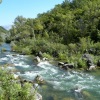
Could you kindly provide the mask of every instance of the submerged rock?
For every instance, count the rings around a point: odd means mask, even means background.
[[[50,96],[45,99],[49,100],[55,100],[53,96]]]
[[[9,67],[13,67],[16,66],[12,63],[7,63],[3,66],[7,67],[11,66]]]
[[[94,100],[94,97],[87,91],[82,91],[82,92],[84,99],[85,100]]]

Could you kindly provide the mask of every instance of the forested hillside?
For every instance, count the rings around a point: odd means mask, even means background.
[[[6,28],[5,30],[1,25],[0,28],[0,42],[3,42],[5,38],[5,36],[7,32]]]
[[[0,28],[0,33],[6,33],[7,31],[8,30],[4,29],[1,25]]]
[[[22,16],[17,16],[14,21],[14,24],[10,30],[11,36],[7,38],[6,42],[11,42],[12,47],[12,51],[13,50],[20,52],[24,54],[35,54],[40,51],[47,57],[52,57],[50,56],[56,57],[59,59],[65,59],[69,60],[72,54],[74,56],[78,55],[77,56],[85,52],[86,51],[92,50],[92,54],[95,55],[100,55],[100,0],[73,0],[71,3],[69,0],[65,0],[60,4],[56,5],[53,9],[50,10],[45,13],[39,14],[38,13],[37,18],[27,18],[27,19]]]

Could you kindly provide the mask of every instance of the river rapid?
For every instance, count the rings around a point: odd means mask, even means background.
[[[31,56],[23,55],[17,54],[19,53],[11,52],[10,44],[4,44],[0,46],[0,50],[1,51],[2,48],[4,48],[8,51],[4,52],[0,52],[0,58],[0,65],[3,65],[8,64],[8,70],[13,70],[15,75],[18,75],[23,78],[29,80],[34,80],[34,79],[37,75],[41,75],[43,78],[47,83],[47,84],[39,86],[38,85],[38,90],[41,95],[43,96],[43,100],[100,100],[100,78],[99,76],[100,74],[96,75],[92,74],[92,72],[79,72],[74,70],[72,71],[66,71],[58,68],[58,67],[51,64],[47,61],[40,62],[39,64],[35,65]],[[75,89],[77,87],[83,92],[77,92]],[[95,73],[99,73],[99,71],[95,71]],[[15,66],[12,66],[13,65]]]

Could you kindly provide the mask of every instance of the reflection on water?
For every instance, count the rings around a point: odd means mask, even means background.
[[[92,74],[90,73],[88,73],[73,71],[70,72],[62,70],[57,67],[52,65],[48,62],[47,61],[41,62],[36,66],[33,62],[31,57],[20,55],[9,51],[10,50],[9,45],[5,44],[4,45],[5,48],[7,46],[8,51],[3,53],[0,54],[0,63],[1,65],[6,64],[10,65],[7,67],[10,68],[16,69],[18,70],[14,73],[20,76],[29,80],[33,80],[37,75],[41,75],[42,76],[45,81],[46,79],[47,84],[42,85],[38,87],[38,91],[42,94],[43,98],[43,100],[99,100],[100,96],[100,79],[97,74],[97,76],[90,75]],[[75,90],[78,86],[82,91],[82,92]],[[0,48],[1,50],[1,46]]]

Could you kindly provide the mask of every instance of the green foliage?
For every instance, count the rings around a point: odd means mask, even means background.
[[[80,59],[79,59],[77,63],[77,67],[79,68],[83,68],[86,69],[87,68],[86,63],[84,60]]]
[[[75,53],[77,52],[77,45],[73,43],[69,43],[71,44],[68,44],[69,50],[70,52]]]
[[[1,36],[0,37],[0,43],[4,41],[3,40]]]
[[[52,56],[46,53],[43,53],[43,57],[45,57],[49,59],[52,59]]]
[[[47,31],[45,31],[43,35],[46,39],[49,39],[49,35]]]
[[[8,31],[4,28],[1,26],[0,27],[0,42],[4,42]]]
[[[15,18],[14,25],[13,24],[11,31],[10,29],[11,37],[12,37],[11,40],[15,39],[16,41],[16,37],[20,37],[20,39],[26,38],[29,37],[33,38],[31,37],[37,38],[39,34],[41,38],[49,39],[49,41],[59,42],[65,44],[73,43],[75,42],[79,42],[79,38],[90,36],[91,39],[96,42],[100,40],[99,37],[100,24],[99,26],[100,19],[99,15],[100,13],[99,6],[100,8],[100,2],[99,0],[93,1],[95,0],[89,1],[85,0],[79,1],[81,0],[73,0],[71,3],[69,0],[65,0],[62,4],[56,5],[53,10],[46,12],[48,13],[39,14],[37,18],[34,19],[30,18],[27,19],[22,16],[19,16]]]
[[[64,60],[62,61],[66,60],[67,56],[65,53],[61,53],[60,51],[58,58],[60,60]]]
[[[31,51],[29,47],[26,47],[22,49],[22,54],[25,54],[30,55],[31,53]]]
[[[74,63],[76,67],[84,67],[86,66],[84,62],[85,61],[79,60],[84,52],[86,52],[92,54],[95,56],[100,55],[100,16],[99,18],[100,12],[100,0],[71,0],[73,1],[68,0],[64,0],[62,4],[59,4],[49,11],[45,13],[40,14],[39,13],[37,18],[25,18],[22,16],[17,16],[14,21],[14,25],[12,25],[12,27],[9,32],[10,32],[11,36],[7,38],[7,41],[14,41],[14,43],[12,47],[12,50],[25,54],[34,54],[34,56],[37,52],[41,51],[44,55],[45,56],[49,58],[54,57],[59,58],[57,59],[62,60]]]
[[[90,41],[92,40],[88,37],[86,38],[82,37],[84,38],[80,38],[80,50],[82,53],[86,50],[90,48],[91,48],[92,44],[93,46],[93,41]]]
[[[0,27],[0,33],[7,33],[7,30],[1,26]]]
[[[0,80],[0,100],[35,100],[35,92],[36,91],[32,90],[32,85],[28,83],[25,83],[23,87],[21,87],[21,84],[17,81],[19,80],[15,80],[13,76],[10,72],[6,71],[6,69],[4,70],[0,69],[0,77],[1,75]]]

